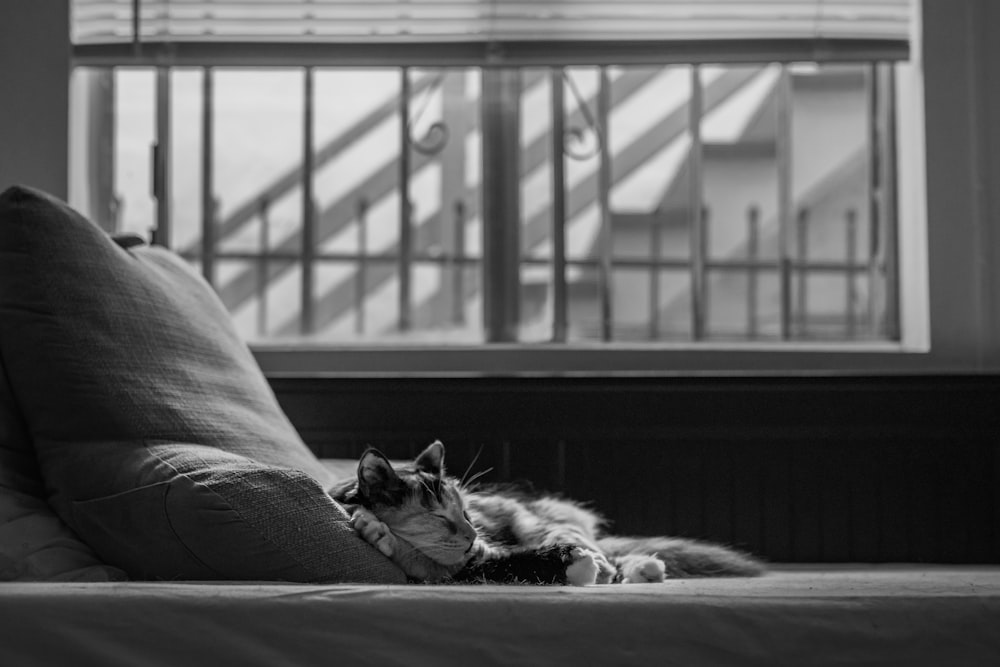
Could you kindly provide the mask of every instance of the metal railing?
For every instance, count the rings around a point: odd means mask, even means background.
[[[551,341],[562,344],[581,337],[609,342],[618,339],[668,340],[681,300],[687,303],[686,337],[692,340],[773,338],[788,340],[825,336],[843,340],[899,337],[896,285],[893,71],[890,63],[871,63],[865,67],[867,106],[867,256],[861,258],[861,213],[856,207],[843,212],[843,258],[813,258],[811,209],[800,205],[794,189],[792,68],[783,64],[772,95],[775,111],[774,164],[776,203],[773,217],[765,220],[761,201],[746,201],[742,250],[716,257],[711,249],[716,213],[705,197],[705,142],[702,130],[706,117],[738,94],[761,68],[733,68],[706,82],[702,65],[690,65],[690,95],[681,106],[658,111],[650,129],[623,145],[612,146],[613,113],[654,79],[656,72],[597,68],[597,90],[582,96],[565,67],[523,71],[520,95],[546,84],[550,90],[551,122],[543,137],[520,147],[521,174],[541,168],[550,170],[551,202],[544,212],[521,220],[500,220],[479,209],[476,187],[467,187],[417,224],[410,185],[414,175],[438,159],[441,146],[483,130],[475,117],[461,136],[450,136],[447,122],[435,122],[436,141],[414,139],[411,104],[417,95],[439,93],[444,75],[414,79],[408,67],[400,68],[399,93],[326,144],[315,146],[315,67],[304,67],[301,162],[221,220],[214,179],[213,67],[203,68],[201,153],[202,222],[200,243],[179,250],[184,257],[201,262],[202,272],[232,309],[249,300],[256,301],[255,335],[317,335],[334,319],[353,311],[355,337],[377,335],[367,314],[373,293],[392,279],[398,284],[395,332],[412,332],[426,303],[419,302],[414,291],[415,267],[436,267],[443,275],[440,292],[450,299],[432,318],[454,328],[467,327],[466,303],[504,278],[495,271],[469,281],[470,272],[481,271],[488,246],[479,255],[465,252],[471,221],[519,226],[518,242],[526,249],[550,242],[553,252],[547,257],[520,256],[520,266],[548,267]],[[681,136],[689,142],[685,159],[687,186],[685,209],[654,207],[646,216],[649,257],[619,256],[614,249],[620,221],[627,215],[611,209],[612,190]],[[316,170],[396,113],[401,120],[398,154],[325,210],[317,205],[314,187]],[[154,185],[159,204],[156,241],[170,245],[170,182],[164,176],[170,155],[170,69],[157,69],[157,142]],[[743,276],[746,317],[742,331],[715,329],[711,305],[714,279],[733,273]],[[615,279],[620,270],[648,273],[648,322],[626,324],[617,319]],[[269,322],[270,291],[275,280],[295,265],[301,266],[299,319],[295,331]],[[378,253],[369,248],[370,209],[395,191],[399,196],[397,241]],[[595,134],[596,168],[570,184],[563,159],[575,159],[566,139],[583,123]],[[302,191],[301,230],[275,244],[269,218],[274,202],[297,189]],[[567,254],[569,223],[596,204],[599,223],[589,254],[581,258]],[[820,312],[811,307],[811,276],[843,275],[843,309]],[[572,270],[594,275],[597,317],[593,327],[573,313]],[[253,220],[259,225],[258,252],[221,250],[219,242]],[[351,278],[319,292],[314,270],[326,262],[353,266]],[[764,278],[777,279],[777,336],[762,313]],[[346,229],[354,221],[358,250],[349,252],[323,251],[321,244]],[[664,255],[671,228],[685,231],[687,257],[675,258]],[[688,283],[685,298],[666,301],[662,280],[667,275]],[[246,261],[246,267],[222,285],[217,276],[218,261]],[[430,229],[450,229],[444,248],[432,249]],[[775,256],[764,256],[767,238],[775,245]],[[567,86],[576,99],[574,110],[566,103]],[[822,325],[824,319],[835,318],[837,326]],[[868,286],[865,304],[859,281]]]

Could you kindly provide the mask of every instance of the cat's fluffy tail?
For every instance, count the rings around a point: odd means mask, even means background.
[[[660,537],[631,537],[609,536],[598,540],[598,544],[609,558],[613,558],[633,554],[654,555],[665,564],[667,578],[716,577],[732,576],[737,577],[762,575],[766,569],[763,563],[749,554],[725,546],[684,538]]]

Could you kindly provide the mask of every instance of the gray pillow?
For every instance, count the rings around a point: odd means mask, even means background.
[[[91,549],[73,534],[46,503],[43,483],[27,428],[17,408],[0,357],[0,581],[104,581],[125,579],[124,572],[102,563]]]
[[[401,582],[406,579],[396,567],[353,533],[344,511],[323,492],[331,482],[328,473],[296,433],[215,293],[182,259],[158,247],[119,247],[104,232],[62,202],[30,188],[14,187],[0,195],[0,352],[7,365],[12,389],[30,432],[54,509],[103,559],[136,577],[159,578]]]

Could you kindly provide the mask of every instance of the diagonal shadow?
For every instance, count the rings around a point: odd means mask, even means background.
[[[630,175],[685,131],[688,125],[689,107],[685,104],[673,111],[634,140],[614,157],[612,181],[616,182]],[[329,290],[317,300],[314,313],[316,325],[320,329],[342,315],[354,305],[355,284],[352,278]],[[726,100],[755,75],[758,70],[741,68],[723,74],[706,87],[704,93],[704,110],[710,111]],[[598,175],[592,172],[567,192],[567,220],[572,219],[593,202]],[[546,208],[525,221],[522,231],[523,247],[529,249],[548,239],[551,228],[551,212]],[[544,135],[526,149],[525,172],[529,173],[543,164],[549,157],[548,135]],[[396,276],[396,265],[387,263],[367,266],[366,285],[370,292]],[[433,240],[428,230],[433,230],[440,210],[415,229],[414,246],[417,253],[424,252]],[[612,93],[613,102],[619,102],[630,96],[651,79],[643,73],[635,73],[636,77]],[[297,322],[292,321],[281,327],[280,335],[293,335],[298,333]],[[426,304],[414,305],[415,322],[427,317]],[[398,252],[398,243],[384,250],[390,256]],[[480,212],[473,210],[468,213],[468,220],[476,217]],[[467,287],[467,297],[474,293],[475,285]],[[471,191],[466,197],[466,201],[473,200]],[[580,123],[582,116],[570,120]]]

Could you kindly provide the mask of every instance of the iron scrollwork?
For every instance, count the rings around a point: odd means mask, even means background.
[[[441,152],[447,144],[450,138],[450,131],[446,123],[442,121],[436,121],[429,126],[421,138],[414,138],[412,131],[413,127],[417,124],[429,105],[431,99],[436,92],[441,89],[446,72],[441,71],[425,92],[423,101],[421,106],[413,117],[407,119],[407,136],[410,146],[419,153],[426,156],[432,156]]]

